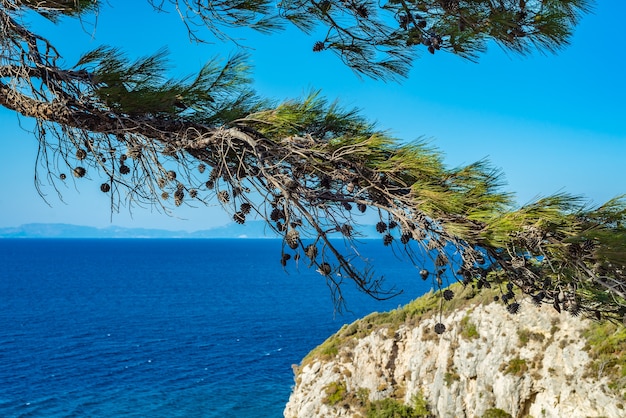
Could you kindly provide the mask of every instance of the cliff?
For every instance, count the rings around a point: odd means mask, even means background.
[[[294,366],[296,383],[284,412],[285,418],[392,416],[380,412],[376,416],[372,410],[403,411],[396,416],[477,417],[625,417],[626,334],[621,326],[593,322],[566,314],[559,314],[550,306],[538,307],[523,299],[519,313],[512,316],[501,302],[489,303],[495,295],[474,295],[473,290],[457,287],[455,299],[445,303],[443,312],[438,309],[439,298],[431,293],[402,308],[386,313],[376,313],[346,326],[309,354],[299,366]],[[432,331],[436,322],[443,322],[447,328],[441,336]]]

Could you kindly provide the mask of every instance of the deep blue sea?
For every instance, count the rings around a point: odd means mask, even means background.
[[[377,241],[364,241],[359,250],[375,262],[390,283],[404,290],[403,295],[381,303],[357,292],[349,283],[344,290],[350,312],[335,313],[325,279],[313,270],[291,264],[285,272],[280,264],[280,241],[276,240],[40,239],[0,239],[0,417],[234,417],[238,418],[281,417],[294,382],[292,366],[343,325],[371,312],[393,309],[426,292],[432,284],[420,281],[416,268],[400,261]]]

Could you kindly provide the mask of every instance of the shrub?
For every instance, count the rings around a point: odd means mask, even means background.
[[[608,322],[593,323],[583,334],[587,341],[585,348],[592,360],[588,366],[587,376],[593,378],[608,377],[610,382],[608,386],[613,390],[626,396],[626,328],[622,325],[613,323]]]
[[[326,396],[323,401],[325,404],[333,406],[345,399],[346,393],[346,386],[344,382],[330,382],[325,388]]]
[[[370,403],[366,413],[367,418],[420,418],[433,417],[426,401],[420,392],[412,397],[413,406],[406,405],[397,400],[388,398]]]
[[[491,408],[486,410],[484,414],[483,413],[482,418],[512,418],[512,415],[499,408]]]
[[[512,374],[518,376],[522,376],[528,369],[528,367],[525,359],[515,358],[510,360],[508,364],[503,364],[500,370],[507,374]]]
[[[468,339],[475,339],[479,338],[479,334],[476,325],[472,322],[470,322],[470,316],[465,316],[460,323],[461,330],[461,334],[464,338]]]

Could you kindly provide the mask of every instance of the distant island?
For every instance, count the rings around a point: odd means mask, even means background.
[[[247,238],[252,239],[271,238],[281,238],[275,232],[270,229],[264,221],[250,221],[243,225],[233,223],[213,228],[191,232],[182,230],[176,231],[158,229],[136,228],[129,228],[114,226],[103,228],[57,223],[52,224],[44,223],[34,223],[26,224],[15,227],[6,227],[0,228],[0,239],[5,238],[147,238],[151,239],[164,238],[197,239],[224,238]],[[376,238],[381,235],[376,233],[374,225],[364,225],[362,233],[365,235],[361,238]],[[337,238],[341,237],[338,233]]]
[[[206,238],[277,238],[278,236],[266,226],[264,222],[255,221],[242,225],[234,223],[205,230],[190,232],[182,230],[177,231],[158,229],[136,228],[129,228],[114,226],[103,228],[65,224],[32,223],[13,227],[0,228],[0,238],[179,238],[183,239]]]

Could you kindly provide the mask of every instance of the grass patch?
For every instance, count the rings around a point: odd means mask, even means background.
[[[596,378],[606,377],[610,380],[609,387],[626,398],[626,328],[621,325],[606,321],[604,322],[594,322],[587,330],[583,332],[583,336],[587,341],[585,348],[592,360],[588,366],[587,377]]]
[[[484,414],[483,413],[482,418],[512,418],[512,415],[499,408],[491,408],[486,410]]]
[[[412,396],[411,405],[407,405],[395,399],[385,399],[378,401],[370,402],[366,408],[366,418],[410,418],[433,417],[427,402],[421,393]]]
[[[534,332],[527,329],[521,329],[517,330],[520,347],[527,345],[531,341],[536,341],[540,343],[545,340],[545,335],[539,332]]]
[[[326,397],[323,400],[324,403],[328,405],[333,406],[337,404],[345,399],[347,390],[344,382],[330,382],[325,388]]]
[[[521,376],[528,371],[528,367],[527,363],[525,359],[517,358],[512,358],[509,362],[502,365],[499,369],[506,374],[512,374],[516,376]]]
[[[470,321],[470,316],[465,316],[460,322],[461,334],[466,340],[477,339],[480,337],[478,330],[475,324]]]
[[[446,386],[450,386],[453,382],[461,380],[460,379],[460,375],[457,373],[453,371],[454,372],[446,372],[444,375],[444,381],[446,385]]]

